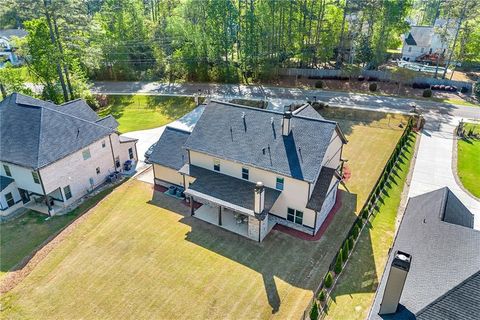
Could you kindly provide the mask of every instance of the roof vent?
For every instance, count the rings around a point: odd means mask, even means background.
[[[271,124],[274,124],[274,119],[275,118],[271,117],[271,122],[270,120]]]

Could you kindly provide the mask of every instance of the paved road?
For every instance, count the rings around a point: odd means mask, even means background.
[[[410,113],[412,102],[417,105],[427,121],[426,127],[422,133],[419,149],[410,187],[409,196],[414,196],[446,186],[450,188],[457,196],[475,215],[475,228],[480,230],[480,203],[465,192],[457,183],[454,177],[452,167],[453,139],[453,129],[461,119],[480,119],[480,107],[473,107],[418,100],[364,94],[290,88],[236,85],[210,84],[171,84],[136,82],[96,82],[93,91],[100,93],[118,94],[139,93],[157,95],[171,95],[192,96],[199,93],[214,98],[227,100],[237,98],[268,101],[270,109],[281,109],[290,103],[316,99],[334,106],[364,109],[387,112]],[[138,138],[139,154],[142,160],[143,154],[150,145],[156,141],[163,131],[164,127],[125,134]],[[185,119],[192,118],[189,124],[191,128],[198,117],[197,114],[192,116],[187,115]],[[177,124],[183,125],[181,119]]]
[[[136,93],[166,95],[192,96],[199,93],[216,99],[229,99],[240,98],[256,100],[266,100],[273,104],[273,108],[281,108],[283,104],[300,101],[313,100],[314,95],[317,100],[336,106],[360,108],[391,112],[410,112],[412,103],[416,104],[427,115],[448,122],[453,118],[480,119],[480,107],[473,107],[402,98],[354,93],[292,88],[272,87],[257,85],[211,84],[173,84],[153,82],[96,82],[91,90],[97,93],[123,94]]]

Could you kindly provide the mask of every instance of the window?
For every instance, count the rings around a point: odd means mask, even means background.
[[[40,182],[38,174],[36,171],[32,171],[32,175],[33,179],[36,184],[40,184]]]
[[[119,168],[121,165],[119,156],[118,155],[115,159],[115,164],[116,168]]]
[[[423,53],[424,52],[424,48],[422,47],[421,49],[421,53]]]
[[[66,199],[67,200],[71,198],[72,196],[70,187],[69,185],[63,188]]]
[[[220,171],[220,160],[216,159],[214,159],[214,165],[213,167],[215,171]]]
[[[82,155],[84,160],[86,160],[90,158],[91,156],[89,149],[86,149],[82,151]]]
[[[242,178],[246,180],[249,180],[249,169],[245,167],[242,167]]]
[[[297,224],[302,224],[303,222],[303,212],[298,210],[295,210],[291,208],[288,208],[287,211],[287,220],[293,222]]]
[[[128,151],[129,155],[129,159],[133,159],[134,157],[133,152],[133,148],[129,148]]]
[[[105,148],[106,144],[104,139],[102,142],[102,148]]]
[[[9,177],[11,177],[11,172],[9,166],[4,164],[3,166],[4,168],[5,174]]]
[[[5,199],[6,201],[8,206],[11,207],[15,204],[15,202],[13,198],[13,196],[11,192],[5,194]]]
[[[96,173],[97,175],[100,174],[101,170],[100,172],[100,167],[97,167],[96,169]]]
[[[408,52],[411,52],[412,51],[412,47],[408,47]]]
[[[279,190],[283,190],[284,188],[284,178],[277,177],[276,180],[276,189]]]

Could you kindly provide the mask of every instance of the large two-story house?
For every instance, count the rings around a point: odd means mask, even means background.
[[[136,140],[120,136],[117,131],[118,123],[112,116],[101,118],[89,107],[85,101],[80,99],[59,105],[18,94],[12,94],[0,102],[0,215],[5,216],[24,206],[52,215],[59,212],[104,182],[109,174],[121,169],[124,162],[128,160],[137,161]]]
[[[309,104],[292,112],[288,111],[284,113],[248,107],[214,100],[208,104],[193,130],[189,132],[167,127],[156,145],[150,158],[154,169],[155,184],[166,187],[177,186],[185,189],[184,193],[190,202],[192,215],[258,241],[262,240],[277,223],[315,236],[335,203],[339,181],[343,145],[347,142],[337,123],[323,119]],[[198,208],[193,203],[204,204]]]

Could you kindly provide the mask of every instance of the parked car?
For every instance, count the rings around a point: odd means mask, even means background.
[[[147,150],[144,155],[145,157],[145,163],[151,163],[148,160],[148,159],[152,153],[154,148],[156,145],[156,143],[155,143],[151,145]]]

